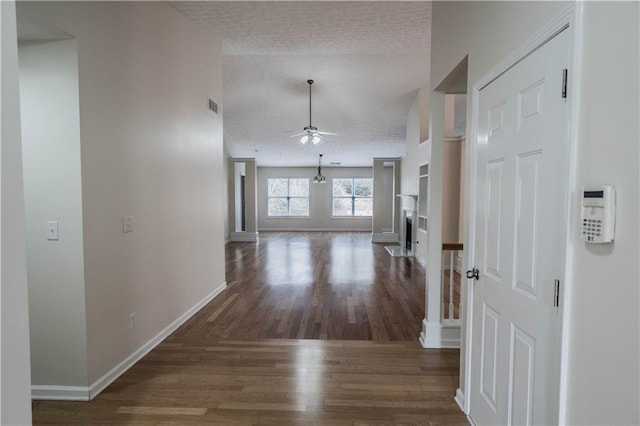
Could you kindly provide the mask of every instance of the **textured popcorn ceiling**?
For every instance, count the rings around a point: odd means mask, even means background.
[[[422,1],[400,2],[324,2],[216,1],[212,2],[171,2],[172,6],[188,17],[204,26],[222,38],[224,58],[224,113],[225,143],[232,156],[256,157],[259,166],[312,166],[317,164],[317,153],[324,153],[323,163],[341,162],[343,166],[371,166],[373,157],[399,157],[405,154],[406,119],[417,90],[429,82],[429,56],[431,3]],[[316,146],[304,146],[287,136],[300,132],[308,123],[308,87],[306,79],[315,79],[313,87],[313,124],[321,131],[335,132],[340,135],[326,137]]]

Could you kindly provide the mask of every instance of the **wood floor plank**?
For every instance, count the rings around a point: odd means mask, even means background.
[[[234,302],[239,295],[238,293],[235,293],[228,298],[208,319],[207,317],[207,322],[213,322],[221,313],[225,311],[225,309]]]
[[[265,402],[246,402],[224,401],[219,404],[218,409],[239,410],[262,411],[266,410],[273,411],[306,411],[306,405],[302,404],[267,403]]]
[[[163,416],[172,415],[194,415],[201,416],[205,414],[208,408],[192,408],[170,407],[132,406],[122,406],[118,408],[116,412],[120,414],[165,415]]]

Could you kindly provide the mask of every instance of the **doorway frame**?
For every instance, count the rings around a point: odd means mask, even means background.
[[[478,134],[479,104],[478,100],[481,89],[485,87],[564,30],[570,31],[570,44],[568,98],[568,158],[564,175],[568,183],[566,196],[568,200],[564,214],[566,234],[563,279],[564,283],[560,290],[560,308],[561,338],[559,358],[560,363],[558,424],[565,424],[566,413],[569,341],[568,337],[570,312],[570,305],[573,283],[572,263],[573,250],[569,240],[572,233],[571,221],[573,205],[570,201],[576,184],[576,155],[578,143],[578,108],[580,104],[580,94],[582,45],[582,26],[583,6],[579,1],[570,5],[480,78],[473,83],[467,99],[471,98],[471,134],[466,147],[467,168],[466,186],[468,190],[465,197],[469,210],[467,227],[468,231],[465,237],[467,271],[473,269],[475,262],[475,245],[476,227],[474,218],[477,211],[476,199],[477,189],[477,155],[476,142]],[[467,280],[465,284],[466,298],[464,310],[465,316],[463,324],[465,352],[463,362],[460,367],[464,374],[463,389],[457,389],[455,400],[470,420],[471,380],[473,320],[474,280]]]

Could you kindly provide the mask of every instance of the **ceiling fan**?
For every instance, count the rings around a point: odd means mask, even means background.
[[[303,132],[290,136],[292,138],[301,136],[300,141],[303,145],[310,141],[313,144],[318,144],[321,140],[322,136],[327,135],[337,135],[336,133],[324,132],[318,131],[317,127],[312,125],[312,113],[311,90],[311,85],[315,82],[310,79],[307,82],[309,86],[309,125],[303,128]]]

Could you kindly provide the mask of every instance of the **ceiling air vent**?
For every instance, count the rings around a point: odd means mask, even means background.
[[[208,98],[208,109],[217,114],[218,112],[218,104],[210,98]]]

